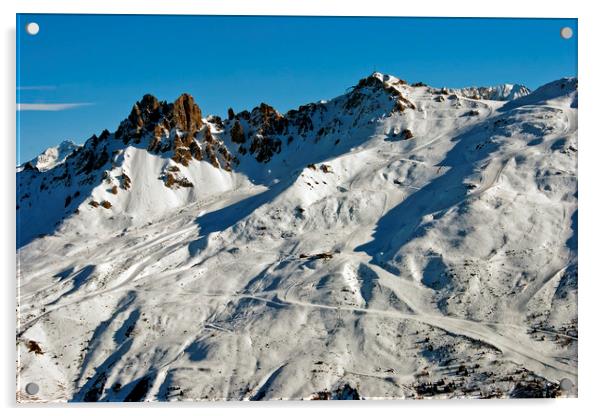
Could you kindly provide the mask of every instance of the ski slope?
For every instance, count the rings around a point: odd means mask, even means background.
[[[32,379],[41,386],[37,396],[17,393],[20,401],[146,401],[435,398],[544,397],[577,396],[577,79],[560,79],[531,92],[517,86],[455,90],[410,85],[395,77],[375,73],[341,96],[282,114],[266,105],[219,120],[211,116],[202,119],[196,136],[170,124],[169,107],[152,103],[152,111],[163,110],[160,135],[164,153],[151,151],[155,124],[136,130],[125,120],[133,141],[108,133],[83,145],[83,149],[46,170],[18,167],[18,392]],[[194,137],[204,156],[176,163],[186,137]],[[561,392],[559,382],[567,377],[575,387]],[[86,172],[87,162],[102,160],[106,163]],[[143,99],[137,110],[147,124]],[[90,203],[109,201],[108,209]],[[174,174],[175,185],[165,178]]]

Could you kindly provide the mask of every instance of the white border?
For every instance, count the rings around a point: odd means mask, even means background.
[[[432,1],[404,2],[391,0],[367,1],[341,0],[219,0],[179,0],[156,2],[145,0],[115,0],[76,2],[65,0],[20,0],[18,8],[19,12],[42,13],[112,13],[135,14],[224,14],[245,15],[249,14],[262,15],[324,15],[347,16],[375,16],[388,15],[411,16],[478,17],[488,16],[507,17],[577,17],[576,3],[568,5],[566,1],[546,0],[545,5],[526,2],[522,0],[505,0],[502,7],[484,7],[483,1],[477,0]]]
[[[2,106],[0,124],[3,129],[1,176],[3,181],[2,218],[2,264],[4,268],[2,292],[4,296],[2,325],[3,335],[0,345],[0,393],[4,407],[10,408],[5,414],[32,414],[57,415],[86,413],[92,415],[113,411],[122,413],[122,407],[73,405],[69,408],[54,406],[47,408],[17,406],[14,401],[15,371],[14,323],[15,319],[15,178],[15,13],[111,13],[134,14],[241,14],[264,15],[370,15],[484,17],[579,17],[579,128],[579,252],[580,256],[579,307],[579,399],[539,401],[444,401],[418,402],[414,401],[343,403],[241,403],[183,404],[177,407],[160,405],[127,407],[127,413],[151,415],[179,412],[186,414],[208,413],[216,415],[244,412],[249,415],[280,414],[300,415],[309,412],[320,414],[344,412],[349,415],[364,415],[369,412],[415,412],[421,415],[436,414],[483,414],[494,415],[526,411],[551,414],[579,414],[596,408],[599,391],[602,387],[600,361],[601,350],[600,321],[600,303],[602,274],[598,263],[600,226],[602,209],[601,163],[602,153],[602,72],[598,41],[602,39],[600,14],[596,12],[594,2],[504,0],[495,3],[473,0],[374,1],[340,0],[173,0],[168,1],[136,0],[111,0],[76,2],[72,0],[4,0],[0,3],[3,34],[1,62],[3,93],[0,101]]]

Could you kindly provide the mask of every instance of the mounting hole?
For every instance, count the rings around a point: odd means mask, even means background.
[[[573,34],[573,30],[569,27],[563,27],[560,32],[561,37],[564,39],[568,39],[572,38]]]
[[[39,391],[39,386],[35,383],[28,383],[25,387],[25,389],[26,393],[30,395],[34,395],[38,393]]]
[[[559,384],[560,389],[564,391],[568,391],[572,389],[574,385],[572,381],[571,380],[567,378],[563,378],[560,382],[560,386]]]
[[[40,28],[38,23],[34,22],[31,22],[26,25],[26,32],[30,35],[37,35],[39,32]]]

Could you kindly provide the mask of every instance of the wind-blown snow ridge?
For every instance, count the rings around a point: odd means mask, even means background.
[[[144,95],[114,132],[104,131],[46,170],[30,162],[17,170],[19,313],[18,331],[19,383],[35,379],[41,390],[35,397],[19,392],[19,400],[98,401],[324,399],[454,397],[552,397],[577,394],[577,79],[557,80],[530,93],[518,86],[452,90],[408,83],[394,76],[374,73],[340,96],[283,113],[264,103],[249,111],[229,111],[227,117],[203,116],[198,103],[185,93],[172,104]],[[576,385],[566,392],[558,388],[564,377]]]

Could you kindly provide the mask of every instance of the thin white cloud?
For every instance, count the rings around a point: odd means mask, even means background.
[[[92,105],[92,103],[51,103],[16,103],[17,111],[60,111],[67,110],[84,106]]]
[[[57,87],[53,85],[35,85],[31,86],[17,86],[17,90],[26,91],[30,90],[33,91],[38,91],[55,90]]]

